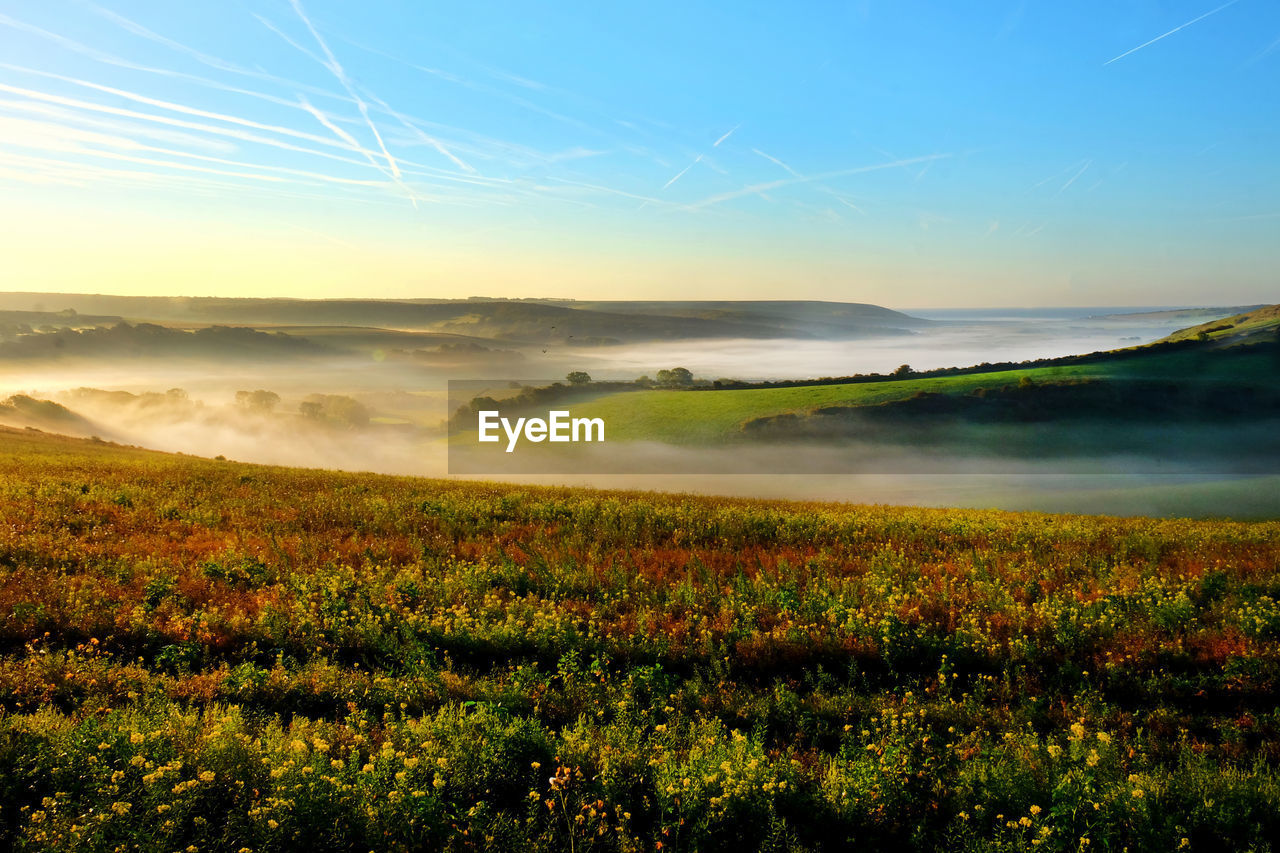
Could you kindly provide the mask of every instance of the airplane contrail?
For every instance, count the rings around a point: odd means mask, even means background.
[[[290,0],[291,5],[297,15],[310,32],[327,59],[325,66],[330,70],[352,98],[384,155],[394,180],[401,182],[400,169],[395,159],[389,152],[376,126],[369,115],[368,106],[356,91],[341,65],[327,44],[306,15],[299,0]]]
[[[363,166],[363,162],[346,157],[297,145],[233,128],[227,128],[89,102],[0,83],[0,91],[14,94],[56,105],[166,125],[278,148]],[[346,146],[328,139],[314,138],[322,144],[346,150]],[[290,133],[295,136],[310,137],[304,134]]]
[[[695,160],[683,169],[662,186],[662,190],[666,189],[676,182],[695,165],[703,159],[704,155],[699,154]]]
[[[926,162],[951,157],[951,153],[942,153],[904,159],[888,162],[827,172],[803,177],[777,180],[748,186],[738,190],[718,194],[686,206],[688,210],[699,209],[740,197],[757,194],[781,187],[824,180]]]
[[[717,147],[731,136],[732,136],[734,132],[742,126],[740,124],[733,127],[714,142],[712,148]]]
[[[1084,163],[1082,167],[1058,190],[1059,195],[1073,184],[1089,169],[1094,160],[1090,159]]]
[[[397,111],[375,94],[366,89],[366,93],[387,113],[396,119],[411,133],[434,148],[439,153],[444,156],[464,171],[473,174],[477,172],[475,168],[461,159],[435,137],[426,133],[420,128],[412,123],[409,118]]]
[[[754,147],[751,151],[761,157],[772,162],[795,177],[802,178],[803,176],[787,164],[777,158],[770,155]]]
[[[1226,3],[1142,44],[1127,51],[1105,62],[1103,66],[1111,64],[1131,54],[1165,38],[1187,27],[1236,4],[1240,0],[1229,0]]]
[[[371,165],[376,169],[383,170],[373,154],[349,133],[333,123],[327,115],[316,108],[304,97],[300,97],[299,102],[317,121],[336,136],[349,144],[353,149],[364,155]]]

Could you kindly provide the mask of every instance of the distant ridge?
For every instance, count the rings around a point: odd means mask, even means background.
[[[1166,321],[1182,321],[1191,322],[1229,315],[1249,312],[1266,306],[1260,303],[1255,305],[1195,308],[1169,309],[1153,311],[1121,312],[1093,315],[1085,319],[1100,320],[1129,320],[1140,319]]]
[[[0,293],[0,311],[61,312],[122,317],[130,320],[195,325],[207,324],[327,326],[342,325],[447,333],[510,343],[584,345],[717,338],[827,338],[846,339],[889,334],[906,334],[930,322],[878,306],[854,303],[790,301],[630,301],[496,300],[480,299],[426,300],[161,297],[34,293]]]

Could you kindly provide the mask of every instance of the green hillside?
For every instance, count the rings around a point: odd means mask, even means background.
[[[759,418],[788,413],[803,413],[816,408],[839,406],[867,406],[907,399],[922,393],[964,394],[980,389],[1016,385],[1025,378],[1038,383],[1078,379],[1165,381],[1209,383],[1219,382],[1254,383],[1272,389],[1280,387],[1275,351],[1240,347],[1222,350],[1184,345],[1180,347],[1146,347],[1088,361],[1061,359],[1039,367],[850,383],[714,390],[652,390],[608,395],[574,406],[574,416],[604,418],[611,428],[611,438],[689,444],[724,441],[740,436],[743,424]]]
[[[1261,307],[1251,311],[1207,322],[1178,331],[1166,337],[1163,341],[1204,340],[1231,345],[1267,339],[1276,340],[1280,329],[1280,304]]]

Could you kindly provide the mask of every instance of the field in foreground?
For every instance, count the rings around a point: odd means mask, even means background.
[[[1199,522],[778,503],[467,484],[265,467],[165,455],[26,432],[0,431],[0,848],[88,850],[501,849],[590,850],[833,849],[1074,850],[1269,849],[1280,832],[1280,523]]]

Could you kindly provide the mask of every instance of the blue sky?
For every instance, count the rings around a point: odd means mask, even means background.
[[[568,296],[587,298],[828,298],[904,307],[1007,305],[1192,305],[1275,301],[1280,223],[1280,5],[1260,1],[1208,2],[687,4],[336,2],[332,0],[231,0],[227,2],[0,0],[0,288],[215,295]]]

